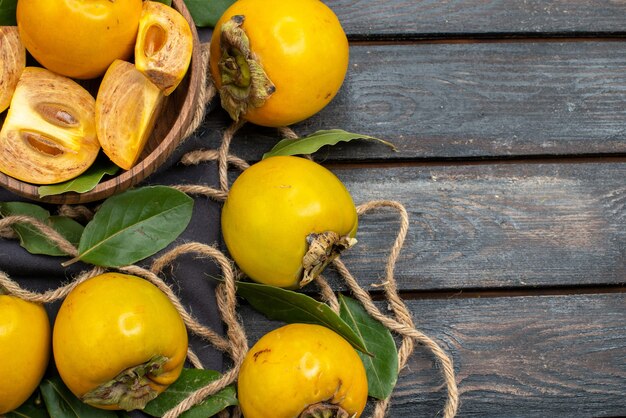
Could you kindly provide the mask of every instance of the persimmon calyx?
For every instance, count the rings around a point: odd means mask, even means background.
[[[350,414],[338,405],[331,404],[326,402],[319,402],[308,407],[300,414],[298,418],[352,418],[357,415],[355,413],[351,417]]]
[[[222,25],[220,42],[221,56],[218,64],[221,86],[219,90],[222,107],[227,111],[233,120],[238,121],[250,106],[256,108],[261,107],[270,96],[275,92],[276,88],[268,76],[250,48],[250,42],[245,30],[241,27],[245,19],[244,15],[236,15]]]
[[[341,236],[333,231],[327,231],[320,233],[312,233],[307,236],[308,249],[302,259],[303,277],[298,285],[302,287],[316,278],[326,267],[331,262],[336,258],[344,251],[356,244],[357,239],[347,236]]]
[[[157,397],[159,392],[152,387],[152,382],[151,378],[160,375],[163,371],[163,366],[169,360],[164,356],[156,356],[145,363],[127,369],[123,371],[110,381],[103,384],[88,392],[81,397],[82,402],[95,406],[117,405],[122,409],[128,411],[136,409],[143,409],[147,403]]]

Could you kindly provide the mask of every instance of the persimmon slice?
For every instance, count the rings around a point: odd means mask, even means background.
[[[113,162],[122,168],[128,170],[136,163],[154,127],[157,118],[163,106],[164,96],[160,89],[130,63],[122,60],[115,60],[107,70],[99,88],[96,100],[96,126],[98,137],[104,152]]]
[[[21,74],[11,101],[7,116],[0,132],[0,171],[19,180],[36,184],[49,184],[66,181],[80,175],[93,163],[100,149],[95,127],[95,100],[91,94],[73,80],[40,67],[26,67]]]
[[[166,96],[172,93],[183,79],[188,69],[191,60],[193,45],[193,38],[189,24],[181,14],[171,7],[161,3],[152,1],[145,1],[139,23],[139,28],[135,48],[135,66],[164,92]]]
[[[26,54],[25,49],[19,37],[17,26],[0,26],[0,113],[8,108],[13,94],[20,76],[26,64]]]

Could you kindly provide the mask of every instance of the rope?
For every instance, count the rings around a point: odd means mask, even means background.
[[[78,221],[87,222],[91,220],[94,215],[94,211],[82,205],[72,205],[64,204],[59,207],[58,213],[60,216],[64,216],[72,218]]]
[[[144,278],[152,283],[165,293],[179,313],[188,329],[221,350],[228,353],[233,360],[234,366],[217,380],[191,394],[173,409],[163,416],[167,418],[174,418],[201,401],[206,397],[221,390],[235,381],[248,348],[245,332],[237,317],[236,304],[235,272],[229,259],[213,247],[199,243],[187,243],[177,247],[155,260],[150,270],[134,265],[117,268],[119,272]],[[203,257],[213,259],[223,271],[224,283],[219,285],[216,293],[219,311],[223,321],[227,326],[227,339],[203,325],[188,312],[178,297],[167,283],[157,275],[180,256],[193,253]],[[104,268],[96,267],[83,273],[68,284],[42,293],[33,292],[23,288],[5,273],[0,270],[0,287],[8,294],[36,303],[49,303],[63,299],[80,283],[105,272]],[[38,228],[43,233],[53,235],[55,231],[50,227],[30,217],[13,216],[2,219],[5,224],[28,223]],[[192,364],[202,366],[195,354],[191,353],[189,360]]]
[[[44,235],[47,240],[55,244],[66,254],[76,257],[78,253],[77,249],[58,232],[43,222],[33,217],[22,215],[17,215],[13,216],[10,216],[0,219],[0,231],[5,231],[7,228],[16,224],[28,224],[32,226]]]
[[[213,100],[217,92],[211,79],[209,66],[210,50],[210,43],[203,43],[201,46],[201,52],[200,56],[201,60],[200,75],[200,85],[201,87],[198,92],[198,103],[193,116],[182,137],[184,139],[185,139],[192,135],[202,123],[206,115],[206,111],[210,102]]]
[[[248,343],[245,331],[237,315],[236,283],[241,277],[241,273],[234,268],[233,262],[214,246],[194,242],[179,245],[155,259],[149,269],[134,265],[118,268],[113,270],[145,278],[165,293],[180,314],[188,330],[229,355],[233,364],[220,378],[197,390],[165,414],[163,418],[175,418],[195,405],[233,383],[237,378],[241,364],[248,350]],[[340,258],[334,259],[333,265],[354,295],[372,317],[402,338],[398,352],[399,370],[403,369],[414,350],[415,341],[430,350],[440,364],[448,394],[443,413],[444,418],[453,418],[458,411],[459,395],[452,360],[437,342],[415,328],[411,313],[399,295],[394,274],[396,264],[407,234],[409,223],[407,211],[399,202],[384,200],[367,202],[356,209],[359,217],[375,210],[392,209],[400,215],[400,227],[385,267],[384,293],[393,313],[393,317],[383,314],[373,302],[368,292],[361,287]],[[204,325],[189,312],[173,290],[160,276],[165,269],[173,264],[177,258],[186,254],[192,254],[199,258],[211,259],[220,267],[224,280],[216,288],[216,298],[221,319],[226,326],[226,336],[221,335]],[[186,165],[194,165],[209,161],[218,161],[219,189],[203,185],[178,185],[172,186],[188,194],[205,196],[220,202],[226,201],[229,189],[228,169],[230,165],[242,171],[250,167],[246,161],[230,154],[230,145],[236,133],[246,122],[235,122],[224,131],[221,144],[217,150],[199,150],[188,153],[182,157],[181,162]],[[81,273],[69,283],[42,293],[33,292],[23,288],[6,274],[0,270],[0,291],[37,303],[49,303],[63,299],[79,284],[106,271],[99,266]],[[78,250],[50,226],[34,218],[26,216],[8,216],[0,220],[0,238],[9,239],[17,238],[14,227],[18,225],[27,225],[35,229],[71,257],[78,257]],[[202,79],[197,108],[185,134],[185,139],[198,128],[204,119],[208,105],[217,93],[208,74],[208,44],[204,44],[202,51]],[[339,312],[339,302],[329,283],[320,274],[315,281],[322,298],[335,312]],[[94,213],[85,207],[63,205],[59,210],[62,215],[89,221]],[[390,402],[389,398],[376,402],[373,418],[384,418]],[[287,138],[298,138],[296,134],[289,126],[277,129],[281,136]],[[189,350],[187,358],[194,367],[202,368],[201,362],[193,351]],[[222,411],[218,417],[241,417],[241,412],[237,407],[229,411]]]
[[[176,247],[155,259],[149,270],[135,265],[120,267],[118,271],[144,278],[152,283],[167,295],[190,331],[207,341],[217,348],[230,354],[234,366],[217,380],[191,394],[178,405],[166,414],[163,418],[175,418],[208,396],[217,392],[235,381],[248,348],[245,332],[237,317],[235,284],[238,278],[231,261],[217,248],[205,244],[190,242]],[[400,203],[392,201],[373,201],[357,207],[359,216],[376,209],[391,208],[399,212],[401,217],[401,227],[386,265],[386,275],[383,287],[396,319],[386,316],[376,307],[367,291],[362,288],[339,258],[332,263],[352,292],[370,315],[392,331],[402,336],[402,342],[398,351],[399,369],[404,368],[413,350],[413,339],[428,348],[441,364],[448,392],[448,398],[444,411],[444,418],[454,417],[457,413],[459,398],[452,361],[436,342],[415,328],[410,312],[398,294],[393,272],[408,230],[408,214]],[[172,265],[177,258],[186,254],[194,254],[199,258],[211,258],[219,265],[225,281],[217,287],[216,293],[219,311],[227,328],[227,339],[203,325],[189,313],[172,289],[159,275],[167,266]],[[81,274],[69,284],[41,293],[32,292],[22,288],[0,270],[0,285],[7,293],[32,302],[49,303],[63,299],[79,284],[104,272],[102,268],[96,267]],[[27,216],[10,216],[0,220],[0,228],[6,228],[18,224],[30,224],[65,250],[70,255],[78,255],[76,248],[45,223]],[[331,287],[321,275],[315,280],[323,298],[335,312],[339,312],[339,304]],[[374,418],[384,417],[390,399],[377,402]],[[189,352],[189,360],[195,367],[202,368],[201,364],[194,352]]]

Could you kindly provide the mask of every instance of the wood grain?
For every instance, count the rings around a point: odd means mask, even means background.
[[[476,299],[409,300],[408,305],[420,330],[436,340],[454,359],[461,404],[458,417],[542,417],[625,416],[624,391],[626,379],[626,294],[620,294]],[[446,397],[439,371],[432,355],[419,346],[401,375],[392,398],[388,417],[438,417]],[[266,332],[283,324],[269,321],[243,303],[240,310],[251,344]],[[379,302],[379,309],[385,309],[384,302]]]
[[[335,11],[349,36],[353,38],[377,39],[382,38],[407,38],[453,36],[531,36],[545,33],[558,35],[623,34],[626,26],[626,5],[623,1],[577,0],[572,1],[550,0],[509,1],[505,0],[453,0],[447,1],[427,0],[331,0],[327,4]]]
[[[405,206],[409,214],[410,225],[408,236],[398,262],[395,275],[401,290],[430,290],[506,288],[532,289],[537,287],[588,286],[624,284],[626,275],[626,163],[576,163],[566,164],[510,163],[502,164],[371,166],[335,166],[331,167],[348,188],[357,204],[378,200],[397,200]],[[341,256],[355,276],[367,285],[381,282],[384,275],[384,266],[400,224],[398,215],[393,210],[379,210],[360,217],[357,245]],[[335,272],[329,270],[325,274],[334,280],[338,280]]]
[[[371,45],[358,45],[351,48],[352,63],[341,91],[329,106],[310,119],[293,127],[298,134],[305,135],[320,129],[338,128],[386,139],[398,146],[398,153],[376,143],[340,144],[322,153],[327,160],[385,160],[516,157],[523,156],[607,154],[626,152],[626,136],[624,128],[626,93],[626,42],[525,42],[514,43]],[[275,130],[247,127],[237,135],[232,147],[234,153],[248,160],[256,160],[276,143],[279,137]],[[223,111],[215,110],[206,121],[210,144],[217,146],[224,128],[230,122]]]
[[[365,142],[342,144],[321,152],[325,159],[339,161],[517,157],[524,156],[609,154],[626,152],[626,135],[623,122],[626,118],[626,42],[507,42],[503,43],[352,45],[351,63],[346,80],[338,95],[329,106],[307,121],[293,127],[298,134],[305,135],[320,129],[339,128],[390,140],[399,148],[395,153],[380,144]],[[272,129],[244,128],[233,141],[232,152],[248,160],[256,160],[277,142],[278,134]],[[220,109],[208,116],[205,126],[210,146],[216,147],[229,118]]]

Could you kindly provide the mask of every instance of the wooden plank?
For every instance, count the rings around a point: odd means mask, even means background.
[[[626,118],[626,42],[510,42],[506,43],[482,43],[378,45],[352,45],[351,64],[346,81],[337,97],[322,112],[293,128],[298,134],[305,135],[320,129],[338,128],[391,140],[399,149],[392,153],[387,147],[374,143],[342,144],[321,153],[325,159],[335,161],[358,160],[385,160],[513,157],[522,156],[610,154],[626,152],[626,136],[623,122]],[[248,160],[257,160],[278,141],[276,130],[248,128],[241,130],[233,142],[232,152]],[[217,147],[229,119],[223,111],[217,109],[206,119],[205,130],[209,146]]]
[[[409,300],[408,305],[420,330],[434,339],[453,357],[461,401],[458,417],[522,417],[626,416],[626,381],[626,294],[620,294],[469,299]],[[446,396],[439,370],[432,355],[419,346],[401,373],[387,417],[433,417],[440,413]],[[244,304],[240,310],[251,345],[266,332],[283,324],[278,322],[270,322]],[[378,308],[385,309],[385,304],[381,301]]]
[[[335,11],[349,36],[353,38],[371,38],[392,37],[390,38],[457,36],[500,36],[504,34],[524,36],[546,33],[553,34],[574,34],[623,33],[626,23],[625,9],[623,1],[578,0],[568,1],[550,0],[512,1],[500,0],[492,1],[474,0],[428,1],[404,0],[332,0],[327,3]]]
[[[498,164],[388,166],[374,167],[335,166],[331,167],[351,192],[357,205],[376,200],[395,200],[403,204],[409,213],[410,227],[395,273],[401,290],[424,290],[555,287],[560,286],[591,286],[609,284],[623,284],[626,276],[626,163],[580,163],[560,164],[510,163]],[[399,227],[399,217],[392,210],[381,210],[361,216],[356,246],[345,253],[343,259],[356,278],[366,286],[383,281],[385,263]],[[325,274],[332,278],[338,277],[332,270]]]

